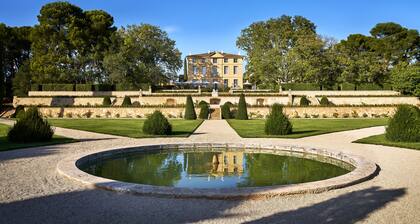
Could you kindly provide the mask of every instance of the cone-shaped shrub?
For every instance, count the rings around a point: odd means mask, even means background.
[[[226,103],[222,105],[221,109],[222,119],[231,119],[233,118],[232,116],[232,112],[231,114],[230,108],[232,104],[230,102],[226,102]]]
[[[26,111],[19,115],[19,118],[12,128],[9,131],[7,137],[10,142],[22,143],[50,141],[54,133],[53,129],[51,127],[46,120],[43,119],[36,107],[31,107]]]
[[[389,121],[388,126],[386,130],[386,139],[397,142],[420,142],[420,109],[415,106],[405,105],[397,106],[397,110],[395,114]]]
[[[109,96],[105,96],[103,99],[103,101],[102,105],[105,106],[111,106],[111,100]]]
[[[132,106],[131,98],[129,96],[125,96],[123,100],[122,106],[127,107]]]
[[[248,118],[247,107],[244,94],[241,94],[240,97],[238,105],[238,111],[237,109],[236,119],[241,120],[247,120]]]
[[[189,120],[195,120],[197,117],[194,107],[193,101],[191,95],[189,95],[188,97],[187,95],[186,101],[185,114],[184,119]]]
[[[208,119],[209,113],[209,105],[204,101],[200,101],[199,105],[200,107],[200,111],[199,118],[202,119]]]
[[[292,125],[287,116],[283,113],[282,109],[283,109],[281,105],[276,103],[272,105],[271,111],[265,123],[265,133],[269,135],[284,135],[292,133]]]
[[[330,103],[327,97],[326,96],[322,96],[321,100],[320,101],[320,105],[324,106],[328,106]]]
[[[302,96],[300,99],[300,106],[309,106],[311,102],[308,100],[306,96]]]
[[[147,134],[156,135],[170,135],[172,132],[172,127],[171,125],[165,116],[159,111],[154,111],[154,113],[147,118],[144,123],[143,128],[143,132]]]

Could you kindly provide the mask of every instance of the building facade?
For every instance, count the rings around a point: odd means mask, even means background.
[[[216,89],[221,88],[227,88],[243,89],[243,56],[234,54],[230,54],[221,52],[209,52],[209,53],[190,55],[186,57],[187,73],[187,81],[194,83],[202,83],[211,86]]]

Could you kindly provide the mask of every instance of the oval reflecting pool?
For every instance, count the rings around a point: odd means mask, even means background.
[[[194,188],[219,188],[252,187],[293,184],[322,180],[346,174],[354,168],[350,165],[334,159],[318,156],[282,154],[269,154],[257,152],[249,152],[241,150],[212,150],[205,151],[163,151],[141,152],[121,154],[111,157],[95,160],[82,164],[79,168],[89,174],[115,180],[127,182],[151,185]]]

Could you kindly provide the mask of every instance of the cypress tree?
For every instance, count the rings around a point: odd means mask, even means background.
[[[208,119],[209,113],[209,107],[208,103],[204,101],[200,101],[199,105],[200,107],[200,111],[199,118],[202,119]]]
[[[232,115],[231,110],[230,112],[231,103],[229,102],[227,102],[223,104],[221,108],[222,119],[229,119],[233,118]]]
[[[131,98],[129,96],[125,96],[123,100],[122,106],[123,106],[127,107],[132,106]]]
[[[247,107],[244,94],[241,94],[240,97],[238,106],[238,110],[236,115],[236,119],[241,120],[247,120],[248,118]]]
[[[103,99],[103,101],[102,105],[105,106],[111,106],[111,101],[109,96],[105,96]]]
[[[191,95],[188,95],[186,99],[186,103],[185,114],[184,119],[189,120],[195,120],[197,117],[194,107],[193,101]]]

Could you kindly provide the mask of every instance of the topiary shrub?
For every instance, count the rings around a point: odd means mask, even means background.
[[[222,119],[231,119],[233,118],[232,114],[230,110],[232,104],[230,102],[226,102],[226,103],[222,105],[221,110]]]
[[[103,99],[102,105],[105,106],[111,106],[112,102],[111,104],[111,100],[109,96],[105,96]]]
[[[245,99],[245,98],[244,94],[241,94],[240,97],[238,105],[238,108],[235,119],[236,118],[238,120],[246,120],[248,119],[247,106]]]
[[[398,106],[395,114],[389,121],[385,136],[387,140],[398,142],[420,142],[420,109],[415,106],[405,105]]]
[[[129,96],[125,96],[122,103],[122,106],[127,107],[128,107],[132,106],[131,99]]]
[[[275,103],[272,107],[269,115],[265,123],[265,128],[264,130],[266,134],[271,135],[284,135],[292,133],[292,125],[291,123],[285,114],[283,114],[282,107],[280,104]]]
[[[326,96],[322,96],[321,100],[320,101],[320,105],[323,106],[329,106],[330,104],[330,103],[327,97]]]
[[[43,119],[36,107],[31,107],[21,115],[19,115],[20,117],[14,125],[9,131],[7,137],[10,142],[22,143],[35,142],[50,141],[54,133],[53,129],[51,127],[46,120]]]
[[[209,109],[210,109],[208,103],[204,101],[200,101],[199,105],[200,107],[200,111],[199,118],[202,119],[208,119],[209,113],[210,112]]]
[[[185,114],[184,119],[189,120],[195,120],[197,117],[194,107],[193,101],[191,95],[189,95],[188,97],[187,95],[186,101]]]
[[[148,116],[144,123],[143,128],[143,132],[147,134],[156,135],[170,135],[172,132],[172,127],[171,125],[165,116],[159,111],[155,111],[149,116]]]
[[[311,102],[308,100],[306,96],[302,96],[300,99],[300,106],[309,106]]]

